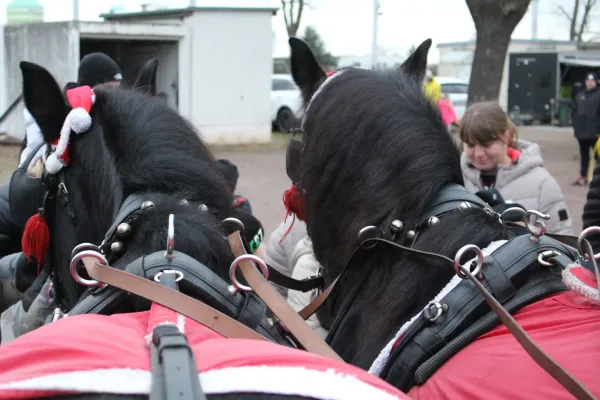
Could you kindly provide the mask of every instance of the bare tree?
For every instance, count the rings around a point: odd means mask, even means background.
[[[281,0],[283,14],[288,34],[291,37],[296,35],[300,25],[302,15],[305,7],[309,7],[308,0]]]
[[[481,101],[498,100],[506,55],[512,33],[527,11],[530,0],[465,0],[472,16],[477,33],[476,40],[476,46],[472,64],[468,98],[468,104]]]
[[[583,34],[586,32],[591,14],[591,12],[598,2],[598,0],[574,0],[573,8],[570,12],[566,10],[566,8],[562,6],[557,7],[558,11],[569,21],[569,39],[578,43],[581,43]]]

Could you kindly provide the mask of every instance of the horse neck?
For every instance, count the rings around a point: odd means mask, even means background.
[[[352,305],[342,319],[355,322],[354,329],[339,330],[332,346],[347,362],[368,369],[375,358],[383,348],[395,335],[399,328],[424,308],[444,287],[454,275],[454,270],[445,264],[416,256],[378,243],[365,260],[358,259],[348,267],[352,272],[341,286],[339,296],[335,303],[334,315],[340,311],[340,305],[352,296]],[[492,241],[508,238],[508,234],[505,228],[496,221],[489,220],[477,210],[469,214],[456,213],[443,218],[434,228],[424,231],[413,245],[414,249],[440,254],[452,259],[460,248],[468,244],[474,244],[484,249]],[[355,292],[355,286],[363,277],[361,289]]]

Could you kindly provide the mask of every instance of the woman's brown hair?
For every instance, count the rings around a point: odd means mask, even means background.
[[[502,136],[504,132],[509,131],[508,145],[513,148],[517,148],[517,128],[497,102],[489,102],[473,103],[466,111],[460,122],[459,134],[462,142],[468,144],[479,144],[485,146],[496,140],[503,140]]]

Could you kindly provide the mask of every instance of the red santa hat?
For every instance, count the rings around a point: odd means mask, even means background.
[[[66,94],[68,101],[73,108],[67,116],[61,130],[59,139],[52,143],[53,151],[45,160],[46,171],[51,174],[56,174],[65,166],[69,165],[70,161],[69,150],[70,136],[72,131],[78,134],[85,132],[91,127],[92,122],[90,114],[91,108],[95,101],[95,95],[92,89],[88,86],[81,86],[67,91]]]

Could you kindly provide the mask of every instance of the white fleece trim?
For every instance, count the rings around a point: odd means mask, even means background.
[[[248,366],[242,367],[230,367],[203,372],[199,376],[202,389],[206,394],[217,394],[247,392],[252,392],[302,396],[319,399],[338,400],[373,399],[396,399],[400,398],[382,389],[370,385],[353,376],[338,372],[332,369],[321,371],[300,367]],[[49,390],[94,393],[133,394],[149,395],[152,377],[151,371],[125,368],[115,368],[59,373],[0,385],[0,395],[2,390]]]
[[[414,316],[402,326],[394,337],[382,350],[369,369],[369,373],[379,376],[389,359],[393,347],[396,342],[412,325],[420,316],[423,312],[422,310]],[[449,282],[434,299],[433,301],[440,301],[463,280],[459,276],[455,274]],[[507,242],[507,240],[498,240],[490,243],[486,248],[482,249],[483,256],[486,256],[491,254]],[[476,259],[476,257],[474,257],[462,265],[468,265]]]
[[[570,264],[567,268],[562,271],[562,277],[563,281],[568,288],[588,298],[597,302],[600,302],[600,292],[599,290],[588,285],[583,282],[575,275],[571,271],[571,269],[576,268],[585,268],[580,265],[576,264]]]

